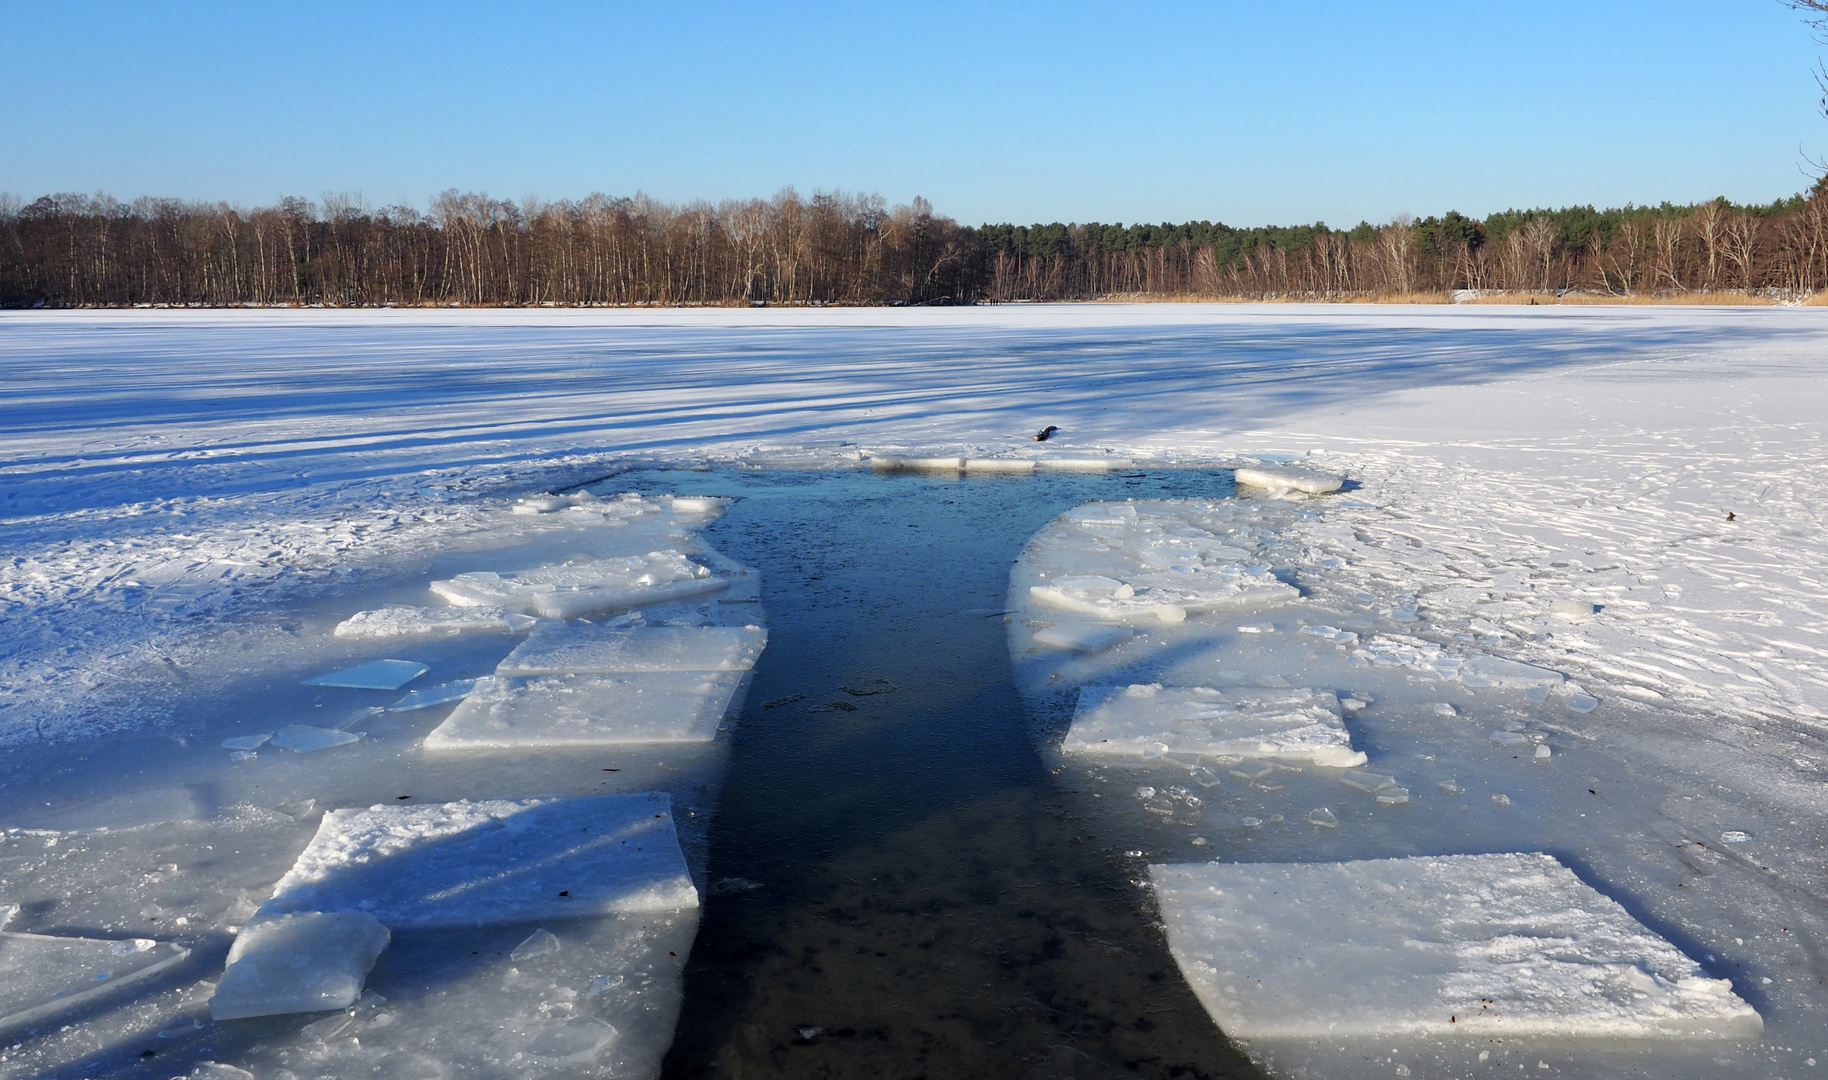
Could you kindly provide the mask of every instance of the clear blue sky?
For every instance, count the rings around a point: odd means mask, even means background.
[[[1820,50],[1796,15],[1772,0],[1490,3],[925,3],[921,4],[613,3],[28,3],[0,3],[9,48],[0,76],[0,189],[29,198],[52,190],[166,195],[259,204],[284,194],[359,193],[369,204],[424,204],[444,187],[548,198],[641,191],[670,200],[768,195],[783,187],[876,191],[896,202],[921,194],[962,222],[1211,219],[1242,225],[1323,220],[1335,225],[1456,209],[1477,215],[1513,206],[1772,198],[1806,187],[1798,149],[1828,156],[1828,122],[1817,116],[1811,69]]]

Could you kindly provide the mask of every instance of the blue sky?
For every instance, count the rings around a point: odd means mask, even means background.
[[[370,204],[424,203],[447,186],[512,198],[643,192],[671,200],[769,195],[783,187],[876,191],[895,202],[922,195],[962,222],[1221,220],[1238,225],[1324,220],[1335,225],[1456,209],[1477,215],[1513,206],[1735,199],[1765,201],[1806,187],[1799,150],[1828,156],[1828,122],[1817,115],[1811,69],[1820,50],[1796,16],[1774,0],[1651,3],[1111,4],[926,3],[921,5],[537,2],[517,4],[22,3],[1,4],[11,48],[0,72],[0,192],[97,191],[267,203],[283,194],[358,193]]]

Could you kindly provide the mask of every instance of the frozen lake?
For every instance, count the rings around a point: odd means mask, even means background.
[[[0,317],[0,910],[18,951],[84,938],[114,994],[86,993],[54,1032],[22,998],[0,1075],[172,1075],[208,1059],[278,1075],[970,1071],[986,1060],[1037,1075],[1250,1073],[1206,1011],[1281,1034],[1249,1040],[1274,1075],[1813,1075],[1826,940],[1828,323],[1818,311],[1132,306],[967,311],[24,313]],[[1264,1025],[1218,974],[1249,952],[1178,867],[1325,863],[1364,869],[1327,888],[1401,888],[1411,858],[1547,851],[1575,877],[1540,879],[1568,908],[1530,913],[1503,968],[1461,929],[1428,940],[1458,971],[1560,970],[1597,954],[1529,944],[1610,903],[1673,951],[1623,967],[1608,1024],[1668,998],[1665,1032],[1711,1023],[1683,985],[1729,987],[1764,1030],[1682,1048],[1675,1059],[1653,1043],[1566,1042],[1567,1012],[1542,1031],[1486,1044],[1357,1034],[1408,1022],[1402,1001],[1336,1010],[1348,1023],[1336,1041]],[[606,912],[540,937],[542,922],[450,931],[401,926],[368,978],[394,990],[326,1027],[310,1017],[208,1021],[207,997],[236,931],[265,901],[325,818],[384,799],[446,802],[653,790],[668,798],[702,907],[665,915]],[[435,608],[434,581],[486,599],[510,587],[462,576],[587,566],[597,589],[683,571],[655,553],[677,547],[721,590],[656,609],[626,657],[656,657],[693,628],[768,637],[751,673],[638,676],[501,667],[525,634],[485,608]],[[530,753],[560,730],[540,710],[571,709],[571,735],[601,712],[578,687],[645,687],[644,724],[702,698],[690,747]],[[889,458],[1009,458],[1042,453],[1134,462],[1134,469],[1078,475],[870,474]],[[1341,495],[1231,498],[1229,467],[1290,465],[1345,476]],[[334,634],[357,612],[417,604],[440,632],[404,644]],[[1285,709],[1314,721],[1297,742],[1252,751],[1199,726],[1233,713],[1269,731]],[[300,681],[379,657],[427,668],[401,691]],[[1357,928],[1354,948],[1416,925],[1425,908],[1321,920]],[[605,498],[514,510],[515,498],[580,486]],[[1424,962],[1352,968],[1418,987]],[[475,745],[461,763],[421,752],[428,735]],[[375,713],[410,689],[448,696],[419,710]],[[1258,610],[1200,607],[1199,597],[1258,597]],[[1200,556],[1150,562],[1167,535]],[[720,513],[664,496],[736,496]],[[452,1018],[494,1009],[486,1031],[454,1029]],[[647,1018],[603,1030],[606,1009]],[[1044,423],[1062,432],[1044,447],[1028,436]]]

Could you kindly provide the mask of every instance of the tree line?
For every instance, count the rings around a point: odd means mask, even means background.
[[[1134,298],[1354,299],[1413,298],[1463,289],[1624,297],[1737,293],[1801,299],[1828,285],[1828,186],[1811,192],[1764,205],[1737,205],[1723,199],[1688,205],[1508,210],[1478,220],[1458,213],[1336,229],[1323,224],[1238,229],[1221,223],[961,225],[920,200],[891,207],[880,196],[784,191],[772,198],[674,204],[639,196],[515,202],[452,190],[435,197],[426,211],[397,205],[372,210],[353,197],[287,198],[270,207],[61,194],[30,201],[0,195],[0,306],[517,305],[928,304]]]

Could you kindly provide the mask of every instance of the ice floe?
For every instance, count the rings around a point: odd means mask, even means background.
[[[209,1005],[214,1018],[218,1020],[347,1008],[356,1003],[362,992],[363,980],[391,938],[388,929],[366,911],[305,912],[256,919],[241,929],[227,957],[227,965]]]
[[[745,672],[663,671],[592,675],[559,675],[517,679],[498,677],[478,687],[423,741],[427,750],[522,749],[664,743],[699,743],[712,741],[744,682]]]
[[[1158,746],[1169,752],[1214,756],[1266,756],[1343,768],[1364,763],[1366,755],[1352,747],[1333,691],[1300,690],[1225,690],[1140,684],[1128,686],[1088,686],[1081,688],[1072,724],[1061,747],[1065,753],[1139,758]]]
[[[382,659],[303,680],[305,685],[362,689],[395,690],[414,680],[430,669],[427,665],[411,661],[392,659]]]
[[[1212,1018],[1233,1038],[1322,1037],[1494,1037],[1756,1039],[1762,1031],[1761,1017],[1722,979],[1716,979],[1547,854],[1433,856],[1337,863],[1211,863],[1150,866],[1150,874],[1177,963]]]
[[[614,612],[707,595],[728,588],[729,582],[675,549],[645,554],[575,561],[510,572],[474,571],[430,583],[432,591],[456,606],[503,606],[529,611],[546,618],[567,619]]]
[[[609,626],[572,622],[541,627],[513,650],[497,667],[498,675],[521,676],[571,674],[603,674],[670,671],[744,671],[752,668],[767,642],[767,631],[759,626]]]

